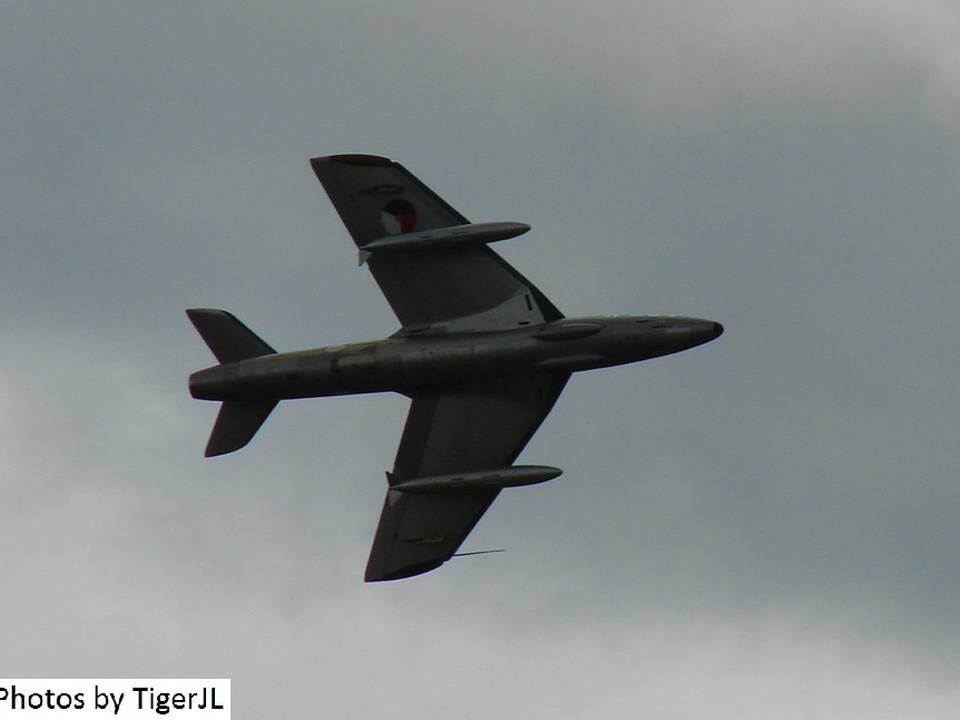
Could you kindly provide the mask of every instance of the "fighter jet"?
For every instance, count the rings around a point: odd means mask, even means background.
[[[312,167],[359,250],[359,263],[366,264],[401,324],[399,330],[384,340],[279,353],[227,311],[191,308],[186,313],[220,364],[191,374],[188,387],[193,398],[223,402],[204,454],[213,457],[245,447],[280,400],[389,391],[409,396],[411,404],[393,467],[386,475],[388,487],[365,573],[366,582],[404,578],[430,571],[450,559],[503,488],[542,483],[562,474],[556,467],[513,463],[544,419],[573,372],[613,366],[675,353],[714,340],[724,331],[720,323],[690,317],[632,316],[567,318],[536,287],[488,246],[530,230],[530,226],[516,222],[471,223],[400,164],[379,156],[350,154],[313,158]]]

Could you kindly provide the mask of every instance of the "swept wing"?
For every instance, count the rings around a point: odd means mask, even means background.
[[[538,289],[491,249],[484,244],[462,245],[452,243],[450,247],[433,247],[426,251],[371,255],[367,265],[405,330],[465,331],[501,329],[559,319],[564,317]],[[311,165],[357,246],[362,249],[374,241],[390,236],[469,224],[468,220],[402,166],[386,158],[366,155],[337,155],[311,159]]]
[[[412,394],[412,402],[393,469],[365,575],[367,581],[397,579],[432,570],[451,557],[499,493],[497,488],[415,495],[396,488],[405,480],[509,467],[550,410],[569,377],[567,373],[546,373],[459,384]],[[449,243],[406,252],[374,252],[366,256],[372,274],[407,333],[497,330],[561,319],[564,315],[532,284],[484,243]],[[385,158],[366,155],[339,155],[311,159],[311,165],[359,249],[384,238],[469,224],[467,219],[399,164]]]
[[[565,374],[541,374],[459,385],[438,394],[422,394],[413,398],[396,458],[365,576],[366,581],[394,579],[422,573],[438,566],[451,557],[500,491],[490,489],[434,494],[411,494],[395,489],[397,484],[411,478],[452,474],[510,466],[549,412],[569,377]]]

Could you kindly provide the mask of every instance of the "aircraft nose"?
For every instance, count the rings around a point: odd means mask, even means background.
[[[724,328],[720,323],[708,320],[696,319],[690,319],[679,326],[679,331],[688,333],[690,347],[710,342],[718,337],[724,332]]]

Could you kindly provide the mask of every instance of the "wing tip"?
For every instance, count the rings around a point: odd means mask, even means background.
[[[315,167],[322,164],[331,162],[350,165],[369,166],[388,166],[393,164],[393,161],[385,157],[367,154],[355,153],[345,153],[332,155],[315,157],[310,159],[311,165]]]
[[[410,565],[398,568],[387,569],[382,567],[372,567],[368,565],[364,578],[364,582],[380,582],[385,581],[398,580],[422,574],[438,568],[445,562],[447,558],[437,560],[432,560],[427,562]]]

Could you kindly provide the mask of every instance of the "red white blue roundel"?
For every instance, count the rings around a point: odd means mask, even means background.
[[[396,198],[389,201],[383,208],[381,214],[381,222],[388,233],[395,234],[412,232],[416,228],[417,216],[414,206],[405,199]]]

